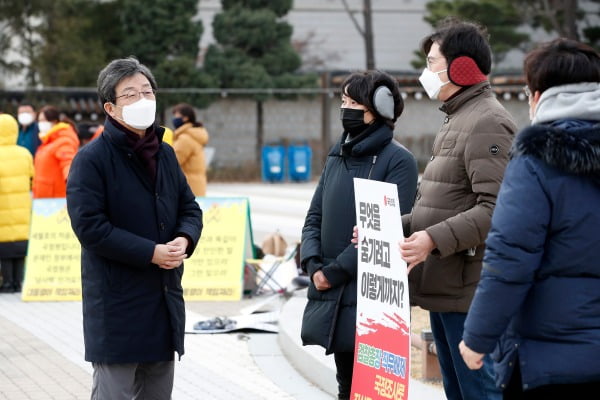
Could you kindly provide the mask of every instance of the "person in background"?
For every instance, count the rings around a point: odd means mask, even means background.
[[[30,151],[31,155],[34,156],[41,142],[39,135],[38,125],[36,121],[36,114],[33,106],[32,105],[24,103],[18,106],[17,115],[17,119],[19,123],[19,128],[17,144],[26,148]]]
[[[406,238],[400,244],[401,255],[408,265],[409,292],[412,304],[429,311],[431,327],[442,376],[444,390],[448,400],[466,400],[501,399],[501,392],[494,384],[492,361],[486,356],[485,367],[478,371],[472,371],[465,366],[458,349],[468,309],[479,279],[485,240],[516,127],[513,119],[495,97],[487,77],[491,69],[492,55],[485,31],[475,24],[448,18],[434,33],[423,39],[422,50],[426,56],[427,66],[419,79],[431,100],[440,100],[445,117],[433,144],[432,155],[423,173],[412,213],[403,216],[403,225]]]
[[[2,280],[0,288],[1,293],[21,292],[24,273],[24,266],[27,249],[32,201],[31,196],[31,181],[34,172],[32,155],[26,148],[17,145],[18,127],[17,121],[10,114],[0,114],[0,172],[0,261]]]
[[[516,138],[493,216],[491,229],[487,239],[482,275],[466,320],[460,350],[468,367],[478,371],[485,354],[493,353],[497,383],[504,391],[504,399],[596,399],[600,390],[600,263],[597,258],[600,240],[600,54],[592,48],[576,41],[561,38],[542,44],[525,56],[524,72],[532,126],[523,129]]]
[[[205,196],[207,183],[205,154],[204,149],[209,140],[209,134],[201,122],[196,120],[196,114],[192,105],[181,103],[173,107],[173,123],[175,130],[173,136],[173,146],[178,160],[192,190],[196,196]]]
[[[80,143],[80,147],[85,145],[94,139],[95,132],[100,125],[87,123],[78,123],[77,126],[77,130],[78,136]]]
[[[41,142],[34,158],[35,175],[33,182],[33,198],[60,198],[66,196],[66,181],[71,163],[80,146],[79,138],[74,125],[70,120],[60,113],[56,107],[47,105],[39,111],[38,118],[39,135]]]
[[[169,400],[173,389],[175,351],[181,357],[184,352],[185,308],[182,284],[183,260],[193,254],[202,232],[202,212],[181,170],[172,147],[162,142],[163,129],[156,122],[156,81],[149,69],[133,57],[112,61],[100,71],[98,78],[98,94],[106,115],[104,130],[101,135],[81,148],[75,157],[67,182],[67,207],[73,230],[81,245],[83,326],[86,359],[93,367],[92,399],[130,400],[135,399]]]
[[[402,213],[410,212],[415,197],[418,175],[417,164],[412,154],[392,137],[396,121],[402,113],[404,105],[396,80],[388,74],[379,71],[356,72],[347,77],[342,85],[341,121],[344,129],[340,139],[331,149],[305,219],[301,242],[301,267],[309,276],[308,300],[303,316],[301,334],[303,345],[321,345],[327,354],[334,354],[338,387],[338,399],[350,399],[354,360],[357,293],[357,250],[352,242],[353,228],[356,224],[353,178],[371,179],[396,184]]]

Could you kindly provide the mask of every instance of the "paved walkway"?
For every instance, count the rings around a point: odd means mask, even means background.
[[[293,399],[302,400],[322,400],[335,398],[335,374],[332,358],[324,356],[322,350],[314,346],[302,347],[299,340],[299,313],[306,298],[302,292],[298,292],[290,299],[276,298],[263,307],[281,311],[279,323],[281,333],[186,334],[186,353],[176,365],[173,400],[203,399],[220,400],[242,399],[247,400]],[[91,365],[84,361],[80,302],[22,302],[18,294],[1,294],[0,302],[0,399],[15,400],[35,399],[46,400],[88,399],[91,385]],[[257,297],[236,302],[187,302],[188,326],[202,319],[220,315],[234,316],[257,307],[266,298]],[[418,381],[411,381],[411,399],[443,400],[443,395],[440,390]]]
[[[186,334],[186,353],[176,365],[173,400],[201,399],[206,400],[264,400],[277,399],[318,400],[333,399],[335,391],[335,370],[332,357],[325,357],[322,350],[314,346],[303,347],[300,342],[299,323],[306,296],[300,291],[288,300],[279,297],[268,305],[280,310],[279,333]],[[0,400],[54,400],[89,399],[92,366],[84,360],[81,302],[23,302],[18,294],[0,294]],[[241,184],[213,184],[208,187],[210,196],[245,196],[250,198],[252,223],[255,243],[260,243],[265,235],[278,229],[290,243],[299,239],[299,235],[314,186],[314,182],[299,185]],[[266,300],[264,296],[232,302],[186,302],[188,324],[216,316],[235,316],[255,307]],[[441,400],[445,398],[440,390],[417,381],[410,381],[410,400]]]
[[[2,294],[0,300],[0,399],[18,400],[25,399],[88,399],[91,385],[91,365],[84,361],[80,302],[22,302],[17,294]],[[264,333],[242,334],[186,334],[186,353],[176,365],[175,382],[173,394],[173,400],[200,399],[230,400],[235,399],[331,399],[326,394],[302,378],[295,369],[291,367],[277,346],[277,335]],[[207,317],[219,315],[237,315],[242,308],[250,306],[261,299],[249,299],[238,302],[216,303],[202,302],[188,303],[188,321],[192,323]],[[193,309],[207,311],[203,316]]]

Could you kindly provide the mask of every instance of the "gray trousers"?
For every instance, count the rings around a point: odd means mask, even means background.
[[[91,396],[91,400],[170,400],[173,387],[174,375],[174,361],[167,361],[163,362],[114,364],[93,363],[93,380]]]

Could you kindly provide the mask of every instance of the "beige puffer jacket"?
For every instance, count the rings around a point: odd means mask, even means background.
[[[423,174],[412,213],[403,217],[405,236],[424,229],[428,232],[437,247],[425,262],[415,267],[409,275],[411,304],[436,312],[467,312],[480,276],[485,239],[490,228],[492,213],[508,159],[512,141],[517,128],[511,116],[495,98],[487,81],[471,87],[446,102],[440,109],[447,114],[435,139],[432,156]]]
[[[206,129],[202,126],[196,127],[190,123],[186,123],[174,131],[173,140],[173,147],[175,151],[177,159],[195,196],[205,196],[207,180],[206,173],[206,165],[204,149],[209,140],[209,135]]]

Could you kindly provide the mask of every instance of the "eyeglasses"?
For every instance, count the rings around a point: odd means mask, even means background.
[[[426,57],[426,64],[428,69],[430,69],[431,64],[435,64],[437,61],[438,60],[443,59],[443,57],[435,57],[430,56]]]
[[[137,90],[132,89],[125,92],[121,95],[115,97],[115,100],[121,98],[125,98],[125,100],[130,101],[136,100],[141,97],[140,96],[145,98],[148,99],[153,99],[155,98],[156,90],[152,89],[145,89],[141,91],[137,91]]]
[[[528,86],[526,84],[523,88],[523,90],[526,96],[529,97],[531,96],[531,92]]]

